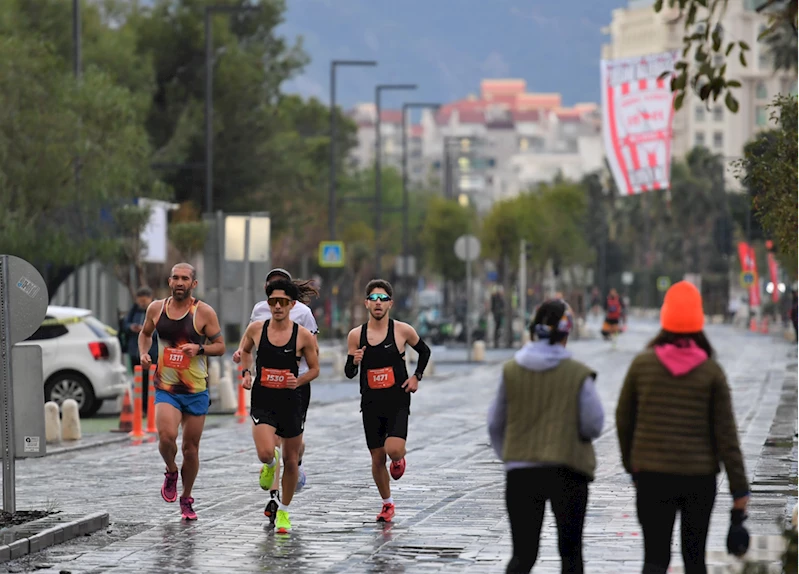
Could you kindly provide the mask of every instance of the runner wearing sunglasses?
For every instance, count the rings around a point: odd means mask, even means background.
[[[259,459],[263,464],[259,481],[262,490],[270,490],[275,478],[281,453],[277,448],[278,436],[283,440],[283,456],[282,499],[277,509],[275,525],[278,533],[288,533],[291,529],[288,509],[296,489],[299,476],[299,457],[310,394],[310,382],[319,375],[319,366],[316,340],[309,330],[291,321],[290,312],[295,305],[299,292],[295,284],[285,279],[279,279],[269,283],[266,290],[267,301],[271,311],[271,320],[252,322],[246,330],[241,348],[241,361],[244,368],[242,386],[252,390],[251,413],[253,424],[253,437]],[[303,356],[307,362],[308,371],[299,376],[299,364]],[[252,368],[252,350],[257,347],[257,358],[254,372]]]
[[[410,409],[410,393],[415,393],[431,354],[429,347],[423,342],[412,326],[388,318],[393,304],[392,298],[393,290],[389,282],[376,278],[367,284],[365,305],[370,316],[366,324],[351,330],[348,336],[348,355],[344,374],[351,379],[357,375],[360,367],[361,410],[367,445],[371,453],[372,463],[372,475],[383,502],[381,511],[377,517],[377,522],[391,522],[395,513],[395,507],[390,488],[389,473],[386,468],[386,456],[391,459],[390,472],[392,479],[398,480],[403,476],[405,469],[406,442]],[[420,354],[414,376],[408,377],[405,361],[405,345],[409,345]]]
[[[264,290],[273,281],[281,279],[292,281],[298,288],[299,296],[289,314],[289,318],[295,323],[308,329],[315,337],[318,333],[318,326],[312,311],[308,305],[312,297],[320,295],[310,280],[293,280],[291,274],[283,268],[274,268],[266,275]],[[280,481],[280,465],[279,460],[274,481],[270,491],[271,498],[263,513],[270,519],[270,523],[274,525],[280,499],[279,489]],[[263,321],[271,319],[271,311],[267,301],[261,301],[255,304],[251,313],[250,323],[257,321]],[[307,477],[303,464],[303,459],[306,446],[304,441],[300,448],[299,461],[299,478],[296,489],[298,493],[306,485]],[[306,360],[302,357],[299,367],[299,377],[309,370]],[[240,363],[242,340],[238,348],[233,355],[233,360],[236,364]],[[306,397],[310,402],[310,392]],[[277,448],[281,447],[279,438]]]

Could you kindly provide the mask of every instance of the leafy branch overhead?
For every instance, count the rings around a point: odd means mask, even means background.
[[[735,114],[739,108],[739,103],[732,90],[741,87],[741,81],[727,78],[728,58],[737,57],[742,67],[748,67],[747,57],[751,49],[747,42],[726,36],[722,23],[729,0],[655,0],[654,11],[660,13],[666,9],[679,12],[669,23],[675,25],[682,22],[684,32],[682,58],[675,66],[675,72],[671,80],[671,90],[676,93],[675,109],[681,109],[687,89],[693,90],[704,102],[717,101],[722,97],[727,108]],[[769,24],[757,39],[768,48],[775,68],[796,69],[797,7],[798,0],[763,0],[755,11],[768,16]],[[662,78],[672,75],[666,72]]]

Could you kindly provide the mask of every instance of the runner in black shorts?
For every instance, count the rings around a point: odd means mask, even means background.
[[[272,316],[270,320],[252,322],[246,330],[241,347],[241,360],[244,368],[242,385],[248,389],[252,388],[251,415],[253,423],[253,435],[258,456],[263,465],[259,481],[261,488],[268,491],[274,481],[280,452],[276,447],[277,437],[283,438],[283,455],[282,500],[278,507],[275,525],[279,534],[291,531],[288,508],[295,492],[299,475],[298,460],[303,437],[305,420],[310,400],[310,382],[318,376],[319,370],[316,339],[309,330],[291,321],[289,315],[298,295],[297,285],[287,280],[281,279],[268,284],[266,292]],[[309,370],[298,377],[299,362],[304,356]],[[257,345],[258,350],[255,373],[251,371],[253,349]]]
[[[348,354],[345,373],[348,378],[354,378],[360,369],[361,408],[366,441],[372,457],[372,474],[383,502],[381,511],[377,518],[377,522],[391,522],[395,512],[386,465],[386,455],[391,459],[390,472],[395,481],[401,478],[405,470],[406,442],[410,409],[410,394],[416,391],[430,357],[431,352],[412,326],[389,319],[389,312],[392,306],[392,287],[387,281],[376,279],[367,284],[365,304],[371,316],[367,323],[350,331],[348,338]],[[409,379],[404,359],[406,345],[410,345],[420,354],[415,374]]]

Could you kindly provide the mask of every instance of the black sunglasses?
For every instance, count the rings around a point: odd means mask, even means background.
[[[391,296],[381,293],[373,293],[367,296],[367,300],[372,301],[377,301],[386,302],[391,300]]]

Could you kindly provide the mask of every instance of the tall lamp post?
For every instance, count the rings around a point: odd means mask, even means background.
[[[375,239],[376,269],[375,275],[379,277],[382,273],[381,268],[381,255],[380,234],[382,222],[382,189],[381,166],[381,97],[382,91],[416,90],[418,85],[412,84],[380,84],[375,87],[376,126],[375,137]]]
[[[81,20],[81,0],[73,0],[73,8],[72,12],[73,20],[72,26],[73,44],[73,69],[76,80],[80,82],[82,71],[82,60],[81,37],[82,33]],[[73,303],[75,307],[79,307],[80,279],[79,268],[75,268],[73,272],[75,281],[74,288]],[[78,190],[80,183],[80,160],[75,156],[73,166],[74,176],[76,191]]]
[[[212,15],[218,13],[224,13],[228,14],[235,13],[260,11],[260,7],[254,6],[235,6],[214,5],[205,7],[204,19],[205,35],[205,156],[205,168],[206,172],[205,183],[205,212],[210,215],[213,210],[213,199],[212,195],[213,185],[213,136],[212,132],[213,114],[213,95],[212,91],[213,79],[213,65],[212,60],[213,42],[211,20]]]
[[[329,179],[329,212],[328,217],[329,237],[332,242],[336,239],[336,142],[337,130],[335,108],[336,110],[336,74],[338,66],[357,67],[355,66],[370,67],[378,66],[376,61],[358,60],[332,60],[330,64],[330,142]]]
[[[409,248],[409,232],[408,228],[409,210],[408,176],[407,123],[407,113],[409,109],[422,109],[426,108],[436,110],[440,109],[440,104],[432,103],[411,102],[403,104],[402,111],[402,194],[403,200],[402,209],[403,213],[402,228],[403,278],[406,280],[410,273]]]
[[[377,66],[377,61],[357,60],[331,60],[330,65],[330,147],[329,170],[329,191],[328,232],[330,241],[336,241],[337,204],[336,191],[336,143],[337,135],[336,112],[336,74],[338,67],[372,67]],[[337,314],[337,289],[334,283],[336,269],[332,266],[329,270],[328,284],[330,308],[326,315],[332,335],[336,327],[334,320]]]

